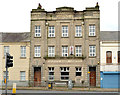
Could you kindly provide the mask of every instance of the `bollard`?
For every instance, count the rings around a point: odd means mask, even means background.
[[[12,95],[16,95],[16,83],[13,83]]]

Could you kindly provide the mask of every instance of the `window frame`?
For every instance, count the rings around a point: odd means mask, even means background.
[[[63,25],[62,28],[62,37],[68,37],[68,25]]]
[[[89,45],[89,57],[96,57],[96,45]],[[92,48],[92,53],[91,50],[91,46]],[[93,49],[93,47],[94,47],[94,48]],[[95,52],[94,53],[94,51],[95,51]]]
[[[76,67],[75,66],[76,72],[76,77],[77,75],[78,77],[77,72],[80,73],[81,73],[81,75],[78,76],[82,76],[82,71],[82,67]],[[76,69],[78,68],[78,70]]]
[[[9,53],[9,46],[4,46],[4,55],[5,57],[6,53]]]
[[[62,46],[62,57],[68,57],[68,50],[68,46]],[[65,52],[66,50],[67,52]],[[66,54],[67,56],[65,56]],[[64,52],[63,53],[63,51],[64,51]]]
[[[21,46],[21,57],[26,57],[26,46]]]
[[[61,67],[60,68],[60,80],[67,81],[69,80],[69,67]],[[68,75],[62,75],[62,73],[68,73]],[[67,78],[68,76],[68,79],[62,79],[62,77],[66,78],[65,77]],[[65,68],[66,68],[66,72],[65,69]]]
[[[48,67],[48,80],[50,81],[54,81],[54,71],[54,67]],[[53,75],[50,75],[50,73],[53,73]],[[53,79],[49,79],[52,78],[53,78]]]
[[[26,72],[25,71],[20,71],[20,81],[26,81]],[[21,73],[23,73],[24,72],[24,75],[21,75]],[[22,78],[23,78],[23,79],[22,80]]]
[[[53,26],[49,26],[48,37],[55,37],[55,27]]]
[[[41,46],[37,45],[39,46],[34,46],[34,57],[42,57],[41,56]],[[38,50],[38,48],[39,48],[39,49]],[[36,51],[37,51],[37,52],[36,53]],[[38,51],[39,51],[39,52],[38,53]],[[38,56],[36,56],[36,55],[37,55]]]
[[[82,46],[80,45],[75,46],[75,55],[76,57],[81,57],[82,56]],[[80,53],[79,51],[81,51]],[[78,56],[77,55],[78,54]],[[78,48],[79,47],[79,48]],[[78,49],[77,48],[78,48]],[[78,51],[78,52],[77,51]]]
[[[41,29],[40,25],[35,25],[35,37],[41,37]]]
[[[55,57],[55,47],[53,46],[48,46],[48,57]],[[54,52],[53,53],[53,51],[54,51]]]
[[[75,28],[75,37],[82,37],[82,26],[80,25],[76,25]]]
[[[95,24],[90,24],[89,27],[89,36],[96,36],[96,28]]]

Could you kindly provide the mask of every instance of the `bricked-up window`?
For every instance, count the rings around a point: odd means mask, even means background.
[[[36,46],[34,47],[35,51],[34,50],[35,55],[33,56],[37,57],[40,57],[41,55],[41,50],[40,46]]]
[[[106,54],[106,63],[112,63],[112,51],[107,51]]]
[[[76,67],[76,76],[81,76],[82,74],[81,67]]]
[[[62,37],[68,37],[68,26],[62,26]]]
[[[75,35],[77,37],[81,37],[82,35],[82,30],[80,25],[78,26],[79,25],[76,26]]]
[[[62,46],[62,56],[64,57],[68,57],[68,46]]]
[[[55,47],[53,46],[49,46],[48,49],[48,56],[51,57],[55,57]]]
[[[9,53],[9,46],[4,46],[4,55],[5,57],[6,53]]]
[[[40,26],[35,26],[35,37],[41,37],[41,30]]]
[[[21,57],[26,57],[26,46],[21,46]]]
[[[96,46],[95,45],[91,46],[93,45],[89,46],[89,56],[91,57],[95,57],[96,55]]]
[[[69,67],[60,67],[61,71],[61,80],[68,80],[69,78]]]
[[[3,71],[3,76],[4,78],[2,79],[6,79],[6,71]],[[9,80],[9,72],[8,70],[7,76],[7,80]]]
[[[75,54],[76,52],[75,56],[80,57],[78,56],[82,56],[82,46],[76,46],[75,49]]]
[[[95,25],[89,25],[89,36],[95,36],[96,35],[95,32]]]
[[[50,80],[54,80],[54,67],[48,67],[49,70],[49,74],[48,79]]]
[[[25,71],[20,71],[20,79],[21,81],[25,81],[26,79]]]
[[[118,63],[120,63],[120,51],[118,51]]]
[[[54,26],[50,26],[49,29],[48,37],[55,37],[55,30]]]

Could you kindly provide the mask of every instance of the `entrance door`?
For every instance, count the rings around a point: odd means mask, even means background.
[[[39,67],[35,67],[34,70],[34,86],[38,86],[36,87],[40,86],[41,82],[41,68]]]
[[[94,86],[92,87],[96,86],[96,67],[89,67],[90,75],[89,79],[90,81],[90,86]]]

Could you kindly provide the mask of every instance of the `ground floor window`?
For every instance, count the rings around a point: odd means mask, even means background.
[[[76,67],[76,76],[81,76],[82,74],[81,67]]]
[[[68,80],[69,78],[69,67],[60,67],[61,71],[61,80]]]
[[[48,67],[49,73],[48,79],[50,80],[54,80],[54,67]]]
[[[25,71],[20,71],[20,79],[21,81],[25,81]]]

